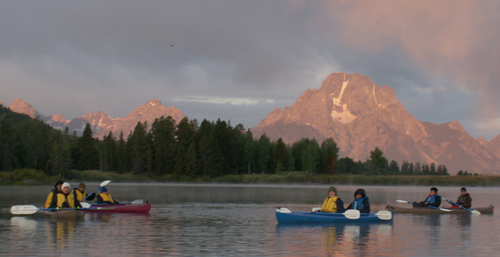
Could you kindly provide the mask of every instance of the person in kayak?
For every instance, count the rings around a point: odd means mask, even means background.
[[[90,195],[85,192],[85,189],[86,187],[85,183],[80,183],[78,188],[74,188],[73,192],[72,192],[77,200],[81,202],[88,201],[90,201],[94,199],[96,195],[93,191]]]
[[[54,188],[49,194],[44,204],[44,208],[56,208],[57,206],[57,194],[61,192],[61,187],[63,183],[63,181],[62,180],[58,180],[54,186]]]
[[[362,213],[369,213],[370,211],[370,205],[368,196],[366,196],[365,190],[360,188],[355,191],[354,196],[354,201],[345,209],[353,209],[358,210]]]
[[[451,208],[459,208],[463,207],[469,209],[471,208],[471,205],[472,199],[464,186],[461,189],[461,194],[458,198],[456,204],[460,205],[458,206],[454,205],[453,204]]]
[[[102,187],[101,189],[101,193],[99,195],[98,194],[96,199],[98,204],[118,204],[119,202],[113,200],[113,199],[109,193],[106,187]]]
[[[337,196],[337,191],[335,187],[331,186],[328,191],[328,196],[324,201],[320,211],[318,212],[333,212],[331,213],[340,212],[345,212],[344,204],[342,200]]]
[[[419,202],[413,202],[413,207],[428,207],[430,206],[435,207],[439,207],[441,203],[441,196],[440,196],[437,194],[438,190],[436,187],[432,187],[430,190],[429,196],[423,201]]]
[[[61,192],[57,194],[57,208],[81,208],[81,206],[79,202],[74,196],[74,194],[70,193],[71,187],[69,183],[68,182],[64,182],[61,187]]]

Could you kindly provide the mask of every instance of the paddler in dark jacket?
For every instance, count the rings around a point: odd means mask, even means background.
[[[423,201],[419,202],[413,202],[413,207],[427,207],[431,206],[435,207],[439,207],[441,203],[441,196],[440,196],[437,194],[438,190],[436,187],[432,187],[430,190],[429,196]]]
[[[109,193],[106,187],[102,187],[101,189],[101,193],[98,195],[97,196],[96,200],[98,204],[118,204],[119,202],[113,200],[113,199]]]
[[[57,205],[57,194],[61,192],[61,187],[63,183],[63,181],[62,180],[58,180],[54,186],[54,188],[49,194],[44,204],[44,208],[55,208]]]
[[[461,208],[459,207],[460,205],[461,206],[468,209],[472,207],[471,206],[472,199],[464,186],[461,189],[461,194],[458,198],[456,203],[459,205],[459,206],[457,206],[454,205],[450,208]]]
[[[345,209],[353,209],[358,210],[362,213],[369,213],[370,211],[370,205],[368,196],[366,196],[365,190],[360,188],[355,191],[354,196],[354,201]]]
[[[86,187],[85,183],[80,183],[78,188],[74,188],[73,192],[72,192],[77,200],[81,202],[88,201],[90,201],[94,199],[96,195],[93,191],[90,195],[85,192],[85,189]]]
[[[339,212],[345,212],[344,204],[342,200],[337,196],[337,191],[335,187],[331,186],[328,191],[328,195],[329,195],[324,201],[322,206],[320,212],[334,212],[332,213]]]
[[[71,187],[69,183],[65,181],[62,185],[61,189],[62,191],[61,192],[57,194],[57,208],[81,208],[79,201],[75,198],[73,193],[70,193]]]

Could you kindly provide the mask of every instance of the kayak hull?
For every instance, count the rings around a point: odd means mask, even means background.
[[[461,208],[443,208],[452,211],[444,211],[437,209],[426,207],[416,207],[412,208],[404,207],[400,207],[388,205],[387,204],[386,208],[388,211],[392,211],[395,213],[401,213],[424,214],[470,214],[471,212]],[[488,207],[474,208],[469,209],[472,211],[472,210],[476,210],[480,212],[482,214],[493,214],[494,206],[489,205],[491,206]]]
[[[73,220],[83,216],[83,212],[80,210],[70,209],[72,210],[45,210],[43,213],[44,216],[53,219],[60,219]]]
[[[351,219],[347,218],[341,213],[312,212],[305,212],[295,211],[288,213],[276,212],[276,218],[279,224],[286,223],[335,223],[339,224],[352,223],[375,222],[392,222],[392,214],[391,219],[387,220],[383,220],[381,219],[373,213],[361,213],[359,219]]]
[[[149,213],[149,212],[151,208],[151,204],[149,203],[147,204],[111,204],[107,205],[95,204],[91,205],[89,208],[83,209],[84,212],[97,213]]]

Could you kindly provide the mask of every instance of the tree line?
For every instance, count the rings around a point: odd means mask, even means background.
[[[426,164],[403,162],[401,166],[394,160],[388,162],[379,148],[371,151],[370,159],[364,162],[338,157],[339,149],[333,139],[329,138],[320,143],[313,139],[305,138],[292,144],[285,144],[281,138],[275,141],[270,140],[265,134],[256,138],[240,124],[234,127],[228,122],[220,120],[214,121],[203,120],[200,124],[195,120],[185,118],[178,122],[169,117],[159,117],[150,125],[145,122],[138,122],[133,131],[128,135],[115,135],[111,132],[102,139],[94,138],[91,126],[87,123],[81,137],[67,128],[62,131],[53,128],[37,119],[32,119],[28,116],[14,113],[3,106],[0,110],[0,171],[9,171],[22,168],[31,168],[44,171],[48,175],[64,176],[67,170],[97,170],[140,175],[182,177],[197,177],[201,176],[216,177],[231,174],[271,174],[289,171],[307,171],[313,174],[418,175],[449,175],[444,165]]]

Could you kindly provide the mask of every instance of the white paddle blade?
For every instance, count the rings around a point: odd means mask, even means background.
[[[39,208],[33,205],[18,205],[16,206],[12,206],[10,212],[15,215],[27,215],[36,213],[39,209]]]
[[[321,207],[313,207],[311,211],[312,212],[317,212],[321,210]]]
[[[360,212],[359,210],[355,210],[351,209],[346,211],[342,214],[347,218],[350,219],[359,219],[360,217]]]
[[[403,203],[411,203],[409,201],[401,200],[396,200],[396,202]]]
[[[480,212],[476,210],[472,210],[471,213],[475,215],[481,215],[481,213]]]
[[[277,207],[276,212],[285,213],[291,213],[291,211],[287,208],[281,207]]]
[[[379,211],[375,214],[379,219],[384,220],[391,220],[392,218],[392,213],[389,211]]]
[[[100,187],[101,187],[105,186],[111,182],[111,180],[107,180],[103,181],[100,185]]]
[[[86,202],[80,202],[80,205],[84,208],[90,208],[91,204],[90,204]]]
[[[133,201],[132,200],[131,204],[136,205],[144,204],[146,202],[142,199],[137,199]]]

